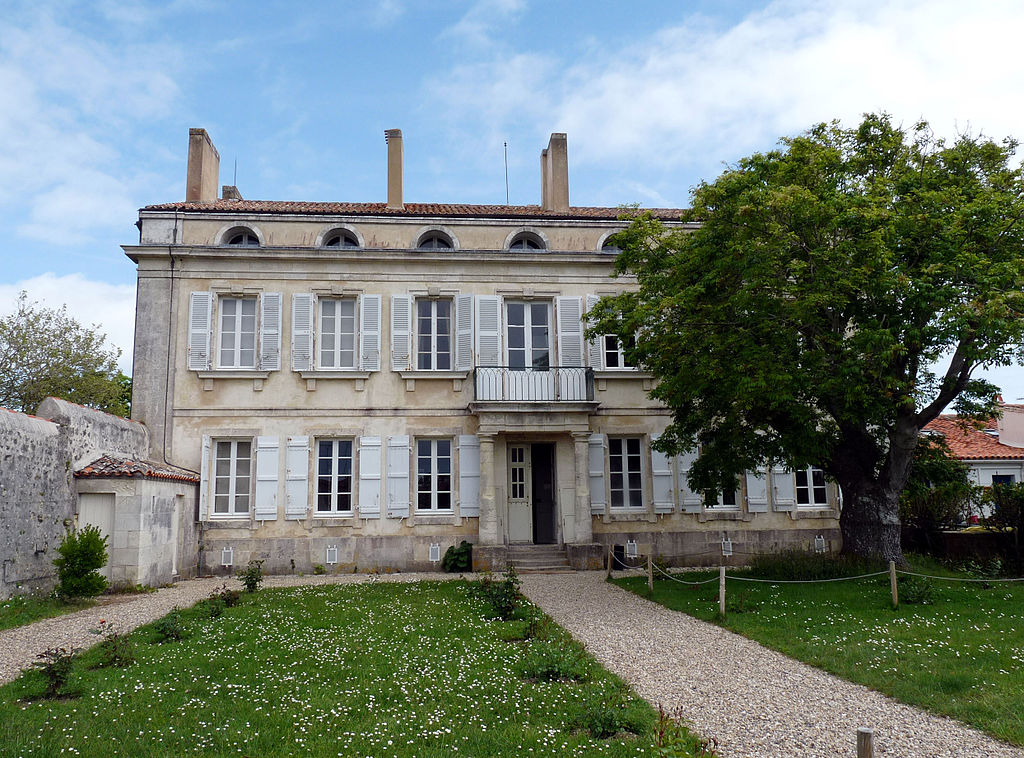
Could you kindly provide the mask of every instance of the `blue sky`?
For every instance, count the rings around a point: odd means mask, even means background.
[[[328,2],[228,2],[213,0],[55,2],[2,0],[0,33],[0,314],[11,309],[19,289],[53,307],[65,303],[80,321],[101,324],[130,367],[135,270],[118,246],[136,240],[135,219],[141,205],[183,199],[188,127],[206,127],[221,154],[221,184],[231,183],[235,160],[241,194],[252,199],[371,201],[385,200],[385,128],[402,128],[405,141],[405,193],[407,201],[504,203],[503,142],[508,142],[510,199],[514,204],[539,201],[538,155],[553,130],[569,133],[570,201],[575,205],[685,206],[694,183],[715,177],[724,165],[824,119],[853,122],[865,111],[886,110],[908,123],[924,116],[940,135],[968,130],[1024,136],[1024,102],[1019,96],[1024,67],[1017,36],[1024,25],[1024,4],[1007,0],[843,0],[616,2],[529,2],[525,0]],[[993,371],[1008,400],[1024,396],[1024,370]]]

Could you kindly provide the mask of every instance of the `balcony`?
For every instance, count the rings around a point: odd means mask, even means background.
[[[480,402],[534,402],[538,403],[581,402],[594,402],[594,377],[592,368],[574,367],[523,368],[477,366],[474,371],[475,401]]]

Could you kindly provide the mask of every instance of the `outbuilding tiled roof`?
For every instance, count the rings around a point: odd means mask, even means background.
[[[996,419],[990,419],[980,427],[966,425],[955,415],[942,415],[925,426],[925,431],[941,434],[955,457],[964,460],[1010,459],[1024,459],[1024,448],[1014,447],[1000,443],[998,437],[984,430],[994,431],[998,428]]]
[[[201,481],[198,473],[147,460],[134,460],[112,455],[104,455],[73,473],[76,478],[105,478],[118,477],[164,479],[194,483]]]
[[[308,202],[296,201],[231,200],[220,199],[210,202],[177,202],[146,206],[141,211],[171,211],[197,213],[301,214],[306,215],[364,215],[401,217],[504,218],[575,219],[615,220],[632,209],[616,207],[571,207],[566,211],[543,210],[539,205],[490,205],[427,203],[406,203],[402,209],[389,209],[385,203]],[[684,209],[642,208],[639,212],[649,212],[658,219],[678,221]]]

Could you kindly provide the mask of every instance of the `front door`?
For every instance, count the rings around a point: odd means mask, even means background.
[[[532,488],[530,458],[530,445],[522,444],[509,445],[508,488],[508,530],[510,543],[529,543],[533,541]]]
[[[549,443],[509,444],[508,491],[508,527],[510,543],[554,544],[557,540],[555,512],[554,443]]]

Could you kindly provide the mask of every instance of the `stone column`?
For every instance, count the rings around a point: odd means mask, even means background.
[[[573,433],[575,468],[575,544],[588,544],[593,542],[592,518],[590,510],[589,469],[589,433]]]
[[[494,452],[495,434],[490,434],[478,433],[480,444],[480,471],[479,494],[480,500],[479,539],[481,545],[499,545],[503,544],[499,530],[499,524],[495,491]]]

